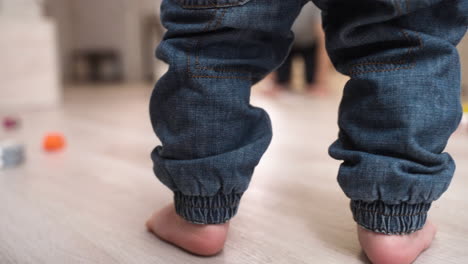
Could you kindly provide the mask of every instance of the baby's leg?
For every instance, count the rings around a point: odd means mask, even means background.
[[[453,158],[443,151],[450,136],[456,128],[461,118],[460,93],[460,65],[455,47],[467,30],[468,0],[447,1],[443,0],[421,1],[369,0],[349,1],[327,0],[314,0],[323,9],[328,51],[338,70],[351,77],[345,88],[339,114],[340,137],[330,148],[330,153],[335,159],[343,160],[338,177],[339,184],[351,201],[353,216],[359,227],[358,233],[361,244],[370,259],[376,263],[410,263],[431,243],[437,229],[431,224],[426,224],[427,214],[432,202],[440,197],[449,185],[455,169]]]
[[[174,204],[156,213],[147,223],[149,229],[164,239],[196,254],[211,255],[222,249],[227,233],[229,220],[236,214],[242,194],[246,191],[255,167],[269,144],[272,136],[270,120],[265,111],[249,104],[250,88],[280,64],[286,56],[292,41],[290,29],[304,2],[300,0],[275,0],[269,1],[249,0],[164,0],[161,8],[163,24],[168,30],[157,51],[157,56],[169,64],[169,71],[158,81],[151,99],[150,111],[153,128],[163,144],[155,149],[152,154],[156,176],[174,192]]]

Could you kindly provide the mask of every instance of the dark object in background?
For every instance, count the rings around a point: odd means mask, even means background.
[[[317,56],[318,44],[315,42],[307,46],[303,47],[293,45],[287,58],[277,70],[277,82],[285,86],[290,84],[292,77],[292,69],[293,59],[297,56],[301,56],[304,60],[304,75],[306,79],[306,83],[309,85],[313,84],[316,80],[315,75],[316,75],[317,61]]]
[[[75,52],[72,58],[73,68],[73,79],[77,82],[81,83],[98,82],[119,82],[123,80],[123,74],[121,58],[120,54],[113,50],[83,50]]]
[[[4,118],[2,123],[5,130],[12,130],[18,128],[20,125],[20,120],[18,118],[12,117],[6,117]]]

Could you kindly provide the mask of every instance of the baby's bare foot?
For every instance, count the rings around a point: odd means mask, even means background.
[[[153,216],[147,221],[146,225],[148,229],[161,239],[197,255],[210,256],[217,254],[223,249],[229,228],[229,223],[214,225],[201,225],[188,222],[179,216],[176,212],[173,204],[171,204],[153,214]]]
[[[388,235],[372,232],[363,228],[358,225],[358,233],[359,241],[364,251],[373,264],[408,264],[413,262],[423,251],[429,247],[436,233],[436,226],[429,222],[427,222],[423,229],[407,235]]]

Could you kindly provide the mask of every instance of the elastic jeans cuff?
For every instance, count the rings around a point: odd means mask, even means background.
[[[243,193],[222,194],[218,194],[214,196],[188,196],[176,191],[174,194],[174,201],[177,214],[189,222],[197,224],[221,224],[226,222],[236,215],[242,194]]]
[[[391,235],[404,235],[414,232],[423,228],[427,218],[427,213],[431,207],[431,203],[410,204],[404,203],[394,205],[385,203],[381,201],[368,202],[360,201],[351,201],[351,208],[354,219],[359,225],[371,231]]]

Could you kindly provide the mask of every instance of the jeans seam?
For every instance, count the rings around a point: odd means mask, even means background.
[[[211,207],[200,207],[188,206],[185,204],[179,204],[185,208],[196,209],[209,209],[207,210],[214,209],[223,209],[237,207],[238,205],[227,206]]]
[[[199,60],[199,56],[197,54],[195,64],[195,68],[198,70],[211,70],[219,72],[229,72],[246,73],[250,73],[247,71],[238,70],[232,69],[219,69],[214,67],[202,66]]]
[[[225,7],[229,7],[239,5],[243,3],[241,2],[248,2],[246,1],[239,0],[238,3],[232,4],[234,3],[223,4],[219,4],[201,5],[187,5],[180,3],[183,8],[216,8],[216,7],[220,8]],[[181,2],[180,0],[177,2]]]
[[[378,211],[367,210],[365,209],[360,208],[356,208],[356,211],[367,212],[373,213],[376,214],[383,216],[392,217],[398,217],[411,216],[415,216],[427,214],[427,212],[422,212],[411,214],[388,214]]]
[[[184,208],[193,209],[209,209],[207,210],[216,209],[226,209],[235,208],[239,206],[239,202],[228,202],[225,204],[221,206],[201,206],[191,205],[190,202],[179,200],[178,205],[184,207]],[[213,199],[220,196],[225,197],[238,196],[242,196],[242,194],[235,193],[229,194],[224,194],[220,195],[218,194],[210,196],[190,196],[181,193],[177,194],[181,197],[184,197],[188,199],[197,199],[202,198],[209,199]]]
[[[406,232],[390,232],[380,229],[373,229],[367,225],[360,223],[358,223],[358,225],[367,230],[373,232],[380,233],[388,235],[403,235],[410,234],[422,229],[423,227],[418,228],[414,228],[409,230]]]
[[[230,70],[226,69],[224,70],[206,66],[201,65],[200,61],[199,48],[201,41],[200,37],[195,43],[190,49],[191,50],[186,51],[187,60],[187,73],[190,78],[201,78],[224,79],[238,79],[251,80],[252,78],[248,76],[230,76],[212,75],[206,74],[208,75],[196,75],[190,70],[191,66],[191,51],[196,51],[195,62],[195,70],[212,70],[218,72],[227,72],[248,73],[247,71],[233,70],[235,69]],[[214,30],[219,27],[227,12],[227,8],[223,10],[220,16],[218,16],[218,8],[214,12],[213,18],[211,19],[202,31],[202,33],[206,33],[210,28]],[[216,20],[216,24],[212,27],[211,26]]]
[[[409,65],[409,60],[400,60],[398,61],[371,61],[355,64],[350,66],[349,75],[353,77],[361,74],[373,72],[385,72],[410,69],[414,68],[416,65],[415,61]],[[356,68],[360,66],[373,65],[393,65],[391,64],[404,65],[408,66],[403,66],[391,69],[387,69],[363,70],[357,70]],[[421,38],[418,32],[415,32],[418,41],[418,45],[415,49],[420,49],[424,46]],[[401,16],[402,14],[402,10],[400,4],[394,1],[391,1],[397,10],[398,15]],[[403,30],[404,29],[399,29],[402,34],[403,34],[407,41],[411,41],[413,40],[408,33]],[[410,57],[413,55],[414,51],[413,47],[409,47],[407,52],[407,56]],[[406,10],[409,11],[408,7],[409,5],[408,0],[406,0]]]
[[[233,69],[227,70],[229,69],[217,69],[214,67],[202,66],[200,62],[200,57],[198,51],[197,53],[195,63],[195,68],[198,70],[212,70],[220,72],[232,72],[249,73],[246,71],[242,71]],[[227,9],[224,9],[220,16],[217,20],[216,23],[212,29],[214,30],[218,28],[219,27],[227,12]],[[201,40],[199,40],[196,45],[197,47],[201,44]],[[208,25],[205,31],[206,33],[209,27]],[[213,19],[210,23],[214,21],[216,19]],[[215,13],[215,18],[217,14],[218,13]]]
[[[411,69],[415,67],[417,65],[414,62],[409,65],[409,61],[405,60],[401,60],[399,61],[373,61],[365,62],[357,64],[351,66],[351,70],[349,73],[350,76],[354,76],[366,73],[375,72],[382,72],[395,71],[403,69]],[[386,69],[366,70],[368,71],[363,70],[359,71],[360,70],[353,70],[356,68],[360,66],[371,65],[390,65],[392,64],[406,65],[408,66],[403,66],[391,69]],[[416,49],[419,49],[423,47],[422,39],[421,39],[420,35],[416,32],[414,33],[417,35],[418,41],[418,46]],[[401,32],[409,42],[413,39],[410,37],[408,33],[401,29],[400,30]],[[413,47],[409,47],[407,52],[407,56],[412,56],[415,50]]]
[[[251,78],[250,77],[234,76],[223,76],[201,75],[197,75],[193,74],[191,70],[190,71],[191,63],[190,54],[187,50],[186,52],[187,62],[187,73],[190,78],[195,79],[202,78],[221,79],[240,79],[249,80],[250,82]]]
[[[178,215],[190,222],[200,224],[216,224],[225,223],[235,216],[239,207],[241,198],[243,193],[234,193],[225,194],[221,190],[209,196],[199,195],[187,195],[179,191],[174,192],[174,204]]]
[[[195,69],[200,70],[211,70],[219,72],[230,72],[245,73],[249,73],[246,71],[244,71],[232,69],[218,69],[214,67],[202,66],[200,62],[200,57],[199,52],[197,49],[197,54],[195,58]],[[214,30],[218,28],[219,27],[227,12],[227,9],[224,9],[220,16],[217,20],[216,23],[212,29]],[[199,40],[196,45],[197,47],[201,44],[201,40]],[[215,13],[215,18],[210,22],[214,21],[217,15],[217,10]],[[203,31],[207,32],[209,28],[209,26]],[[218,76],[221,77],[225,77],[223,76]]]
[[[216,8],[229,7],[233,5],[231,4],[225,4],[221,5],[217,4],[212,4],[214,5],[183,5],[184,8]]]

